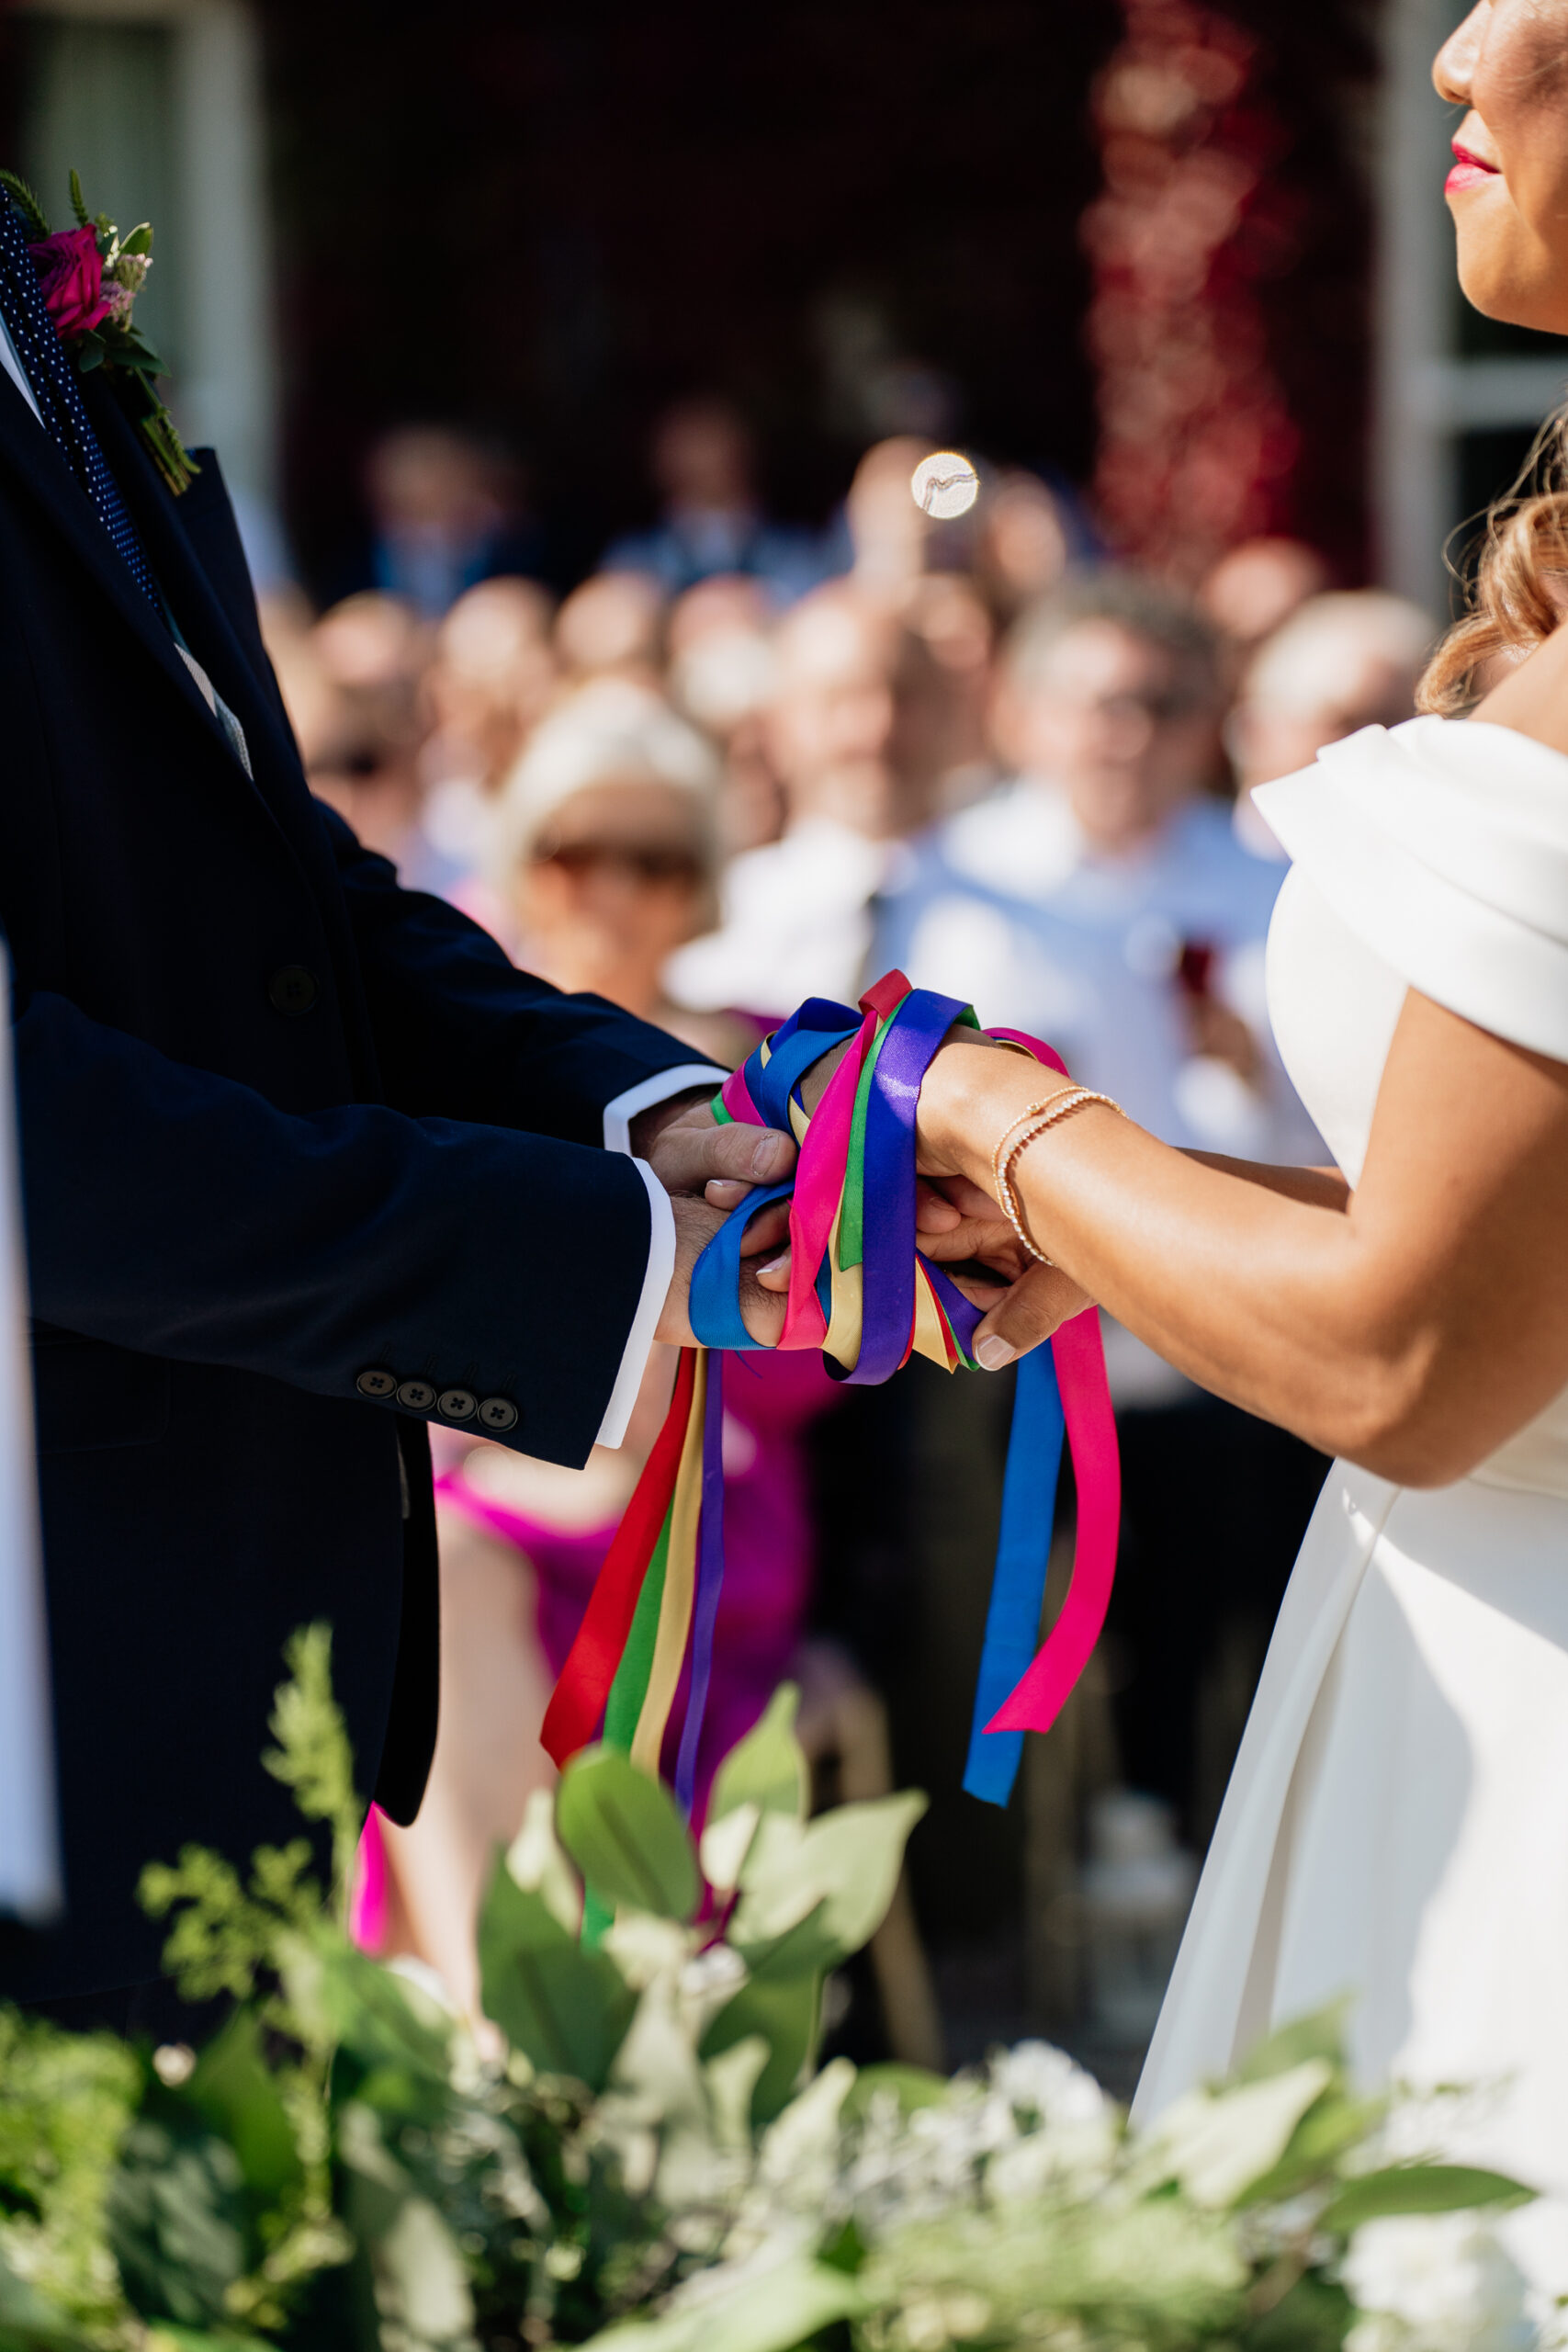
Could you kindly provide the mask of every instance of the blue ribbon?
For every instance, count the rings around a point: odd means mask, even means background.
[[[1065,1430],[1062,1404],[1051,1348],[1043,1345],[1020,1359],[1003,1496],[1000,1532],[963,1787],[970,1795],[1005,1806],[1012,1791],[1022,1752],[1022,1732],[986,1733],[984,1727],[1032,1666],[1038,1644]]]
[[[1065,1423],[1052,1351],[1043,1346],[1020,1360],[1004,1490],[1001,1529],[964,1787],[984,1802],[1007,1804],[1021,1757],[1023,1734],[983,1729],[1033,1663],[1043,1610]],[[952,1024],[970,1015],[966,1007],[929,991],[914,990],[898,1004],[878,1057],[868,1098],[864,1143],[863,1317],[860,1363],[848,1375],[829,1363],[829,1372],[858,1383],[885,1381],[901,1362],[913,1317],[915,1247],[915,1118],[921,1079]],[[689,1315],[694,1336],[709,1349],[755,1353],[759,1349],[740,1317],[741,1240],[754,1215],[794,1191],[788,1182],[754,1192],[729,1216],[698,1259],[691,1283]],[[789,1102],[803,1077],[822,1055],[857,1033],[860,1023],[846,1007],[813,998],[773,1035],[765,1066],[759,1050],[746,1063],[746,1086],[761,1116],[790,1134]],[[715,1464],[718,1459],[719,1383],[710,1375],[708,1429],[705,1452],[705,1541],[721,1541]],[[926,1268],[966,1356],[981,1315],[937,1265]],[[705,1690],[712,1630],[709,1623],[694,1639],[692,1697]],[[693,1777],[701,1707],[689,1702],[680,1778]],[[817,1283],[825,1316],[830,1312],[829,1271],[825,1259]],[[709,1576],[710,1606],[716,1608],[717,1585]]]

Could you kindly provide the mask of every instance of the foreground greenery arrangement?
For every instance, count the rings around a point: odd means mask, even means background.
[[[669,1794],[608,1750],[578,1758],[497,1867],[479,1929],[486,2026],[470,2031],[413,1978],[356,1951],[344,1925],[361,1812],[320,1626],[292,1643],[268,1761],[318,1835],[256,1854],[249,1881],[200,1849],[146,1873],[143,1901],[174,1919],[167,1961],[188,1997],[233,1996],[229,2019],[201,2051],[137,2048],[0,2012],[0,2352],[458,2352],[593,2342],[604,2352],[917,2352],[1230,2347],[1241,2352],[1393,2352],[1531,2345],[1514,2270],[1483,2219],[1525,2193],[1494,2174],[1388,2155],[1388,2115],[1349,2089],[1333,2018],[1310,2019],[1262,2048],[1234,2085],[1188,2101],[1152,2133],[1133,2134],[1087,2075],[1045,2044],[1025,2044],[953,2083],[899,2068],[813,2067],[823,1977],[869,1938],[885,1912],[921,1799],[905,1795],[806,1819],[806,1775],[787,1690],[720,1773],[699,1855]],[[325,1898],[310,1873],[330,1840],[335,1892]]]

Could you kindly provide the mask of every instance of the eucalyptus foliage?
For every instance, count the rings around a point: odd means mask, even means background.
[[[720,1772],[699,1850],[668,1792],[606,1748],[576,1758],[496,1867],[479,1926],[484,2023],[458,2020],[415,1973],[381,1965],[353,1948],[343,1923],[358,1809],[323,1627],[291,1643],[266,1766],[289,1787],[314,1836],[255,1855],[248,1878],[200,1849],[147,1872],[142,1899],[172,1920],[167,1963],[189,1997],[231,1996],[228,2019],[202,2049],[130,2047],[0,2012],[0,2352],[475,2352],[592,2342],[602,2352],[1017,2352],[1060,2346],[1077,2352],[1328,2352],[1371,2325],[1378,2352],[1417,2346],[1395,2310],[1359,2319],[1347,2278],[1393,2277],[1387,2233],[1450,2214],[1472,2247],[1483,2214],[1525,2194],[1495,2174],[1381,2155],[1386,2114],[1350,2088],[1333,2016],[1304,2022],[1263,2049],[1235,2084],[1196,2096],[1141,2136],[1061,2052],[1028,2044],[952,2083],[906,2068],[816,2067],[822,1981],[875,1930],[922,1799],[849,1805],[812,1821],[787,1689]],[[1456,2342],[1521,2345],[1506,2256],[1495,2247],[1464,2273],[1492,2281],[1493,2314]]]

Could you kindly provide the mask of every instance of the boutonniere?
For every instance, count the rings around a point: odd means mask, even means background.
[[[37,195],[16,174],[0,169],[0,181],[24,215],[43,300],[65,348],[83,375],[101,367],[118,379],[126,392],[134,419],[161,474],[175,495],[184,492],[198,469],[184,447],[173,419],[153,387],[168,369],[134,324],[134,304],[152,266],[152,228],[143,221],[124,233],[103,213],[88,216],[77,172],[70,173],[70,194],[78,226],[53,233]]]

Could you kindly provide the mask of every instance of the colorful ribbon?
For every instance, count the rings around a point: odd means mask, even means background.
[[[739,1306],[742,1240],[752,1217],[773,1200],[788,1199],[792,1272],[780,1348],[822,1350],[834,1378],[881,1383],[918,1351],[950,1370],[975,1365],[970,1345],[983,1313],[917,1248],[915,1117],[922,1077],[953,1023],[977,1024],[971,1008],[910,985],[894,972],[861,999],[861,1016],[824,1000],[809,1000],[724,1084],[715,1115],[792,1133],[801,1150],[790,1182],[753,1193],[728,1218],[693,1270],[689,1317],[701,1345],[682,1351],[671,1409],[604,1564],[543,1724],[543,1744],[558,1764],[600,1735],[655,1776],[689,1650],[688,1696],[676,1770],[676,1795],[690,1812],[723,1571],[722,1353],[757,1350]],[[1020,1363],[998,1546],[964,1787],[990,1803],[1006,1804],[1016,1777],[1024,1729],[1048,1730],[1081,1674],[1103,1623],[1113,1576],[1120,1510],[1119,1463],[1097,1315],[1089,1309]],[[1071,1451],[1079,1508],[1069,1591],[1050,1634],[1036,1656],[1063,1434]],[[800,1099],[800,1081],[837,1046],[849,1047],[809,1117]],[[1054,1051],[1018,1031],[987,1032],[1062,1071]]]

